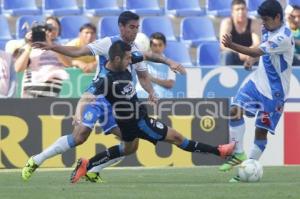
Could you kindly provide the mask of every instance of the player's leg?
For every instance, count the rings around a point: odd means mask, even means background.
[[[175,145],[183,150],[190,152],[207,153],[211,153],[218,156],[225,157],[231,155],[234,148],[234,143],[216,146],[213,146],[203,143],[188,139],[184,137],[178,132],[172,128],[168,127],[167,135],[166,136],[164,141],[168,142]]]
[[[79,159],[76,166],[71,175],[71,179],[69,180],[73,183],[76,183],[81,177],[86,175],[87,171],[91,169],[96,166],[100,165],[105,164],[110,161],[126,155],[132,154],[133,153],[137,150],[138,146],[138,140],[137,138],[130,142],[126,142],[125,141],[123,145],[116,145],[109,148],[97,154],[93,157],[88,160],[83,158]]]
[[[245,130],[245,124],[243,116],[243,109],[237,106],[232,106],[230,110],[230,114],[231,118],[229,124],[229,128],[230,142],[234,142],[236,143],[235,148],[233,152],[233,155],[222,165],[219,168],[220,171],[227,171],[231,169],[232,169],[232,167],[242,163],[242,161],[243,161],[247,158],[243,148],[243,142]]]

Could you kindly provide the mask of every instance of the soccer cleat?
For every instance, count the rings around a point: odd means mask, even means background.
[[[236,176],[230,179],[229,182],[232,183],[237,183],[241,181],[239,175],[236,175]]]
[[[240,164],[245,160],[247,159],[247,157],[245,153],[244,152],[242,153],[236,153],[231,156],[224,164],[219,167],[220,172],[221,171],[225,171],[223,172],[231,170],[234,166],[236,166]]]
[[[86,181],[88,181],[94,183],[102,183],[104,182],[99,173],[100,172],[87,172],[85,176]]]
[[[30,157],[30,158],[27,162],[25,166],[22,170],[22,179],[25,181],[29,180],[29,179],[32,175],[34,171],[38,168],[38,166],[34,161],[32,157]]]
[[[81,158],[77,161],[77,164],[71,175],[71,180],[70,178],[71,183],[75,183],[82,177],[86,175],[87,171],[87,166],[89,161],[87,159]]]
[[[218,146],[218,150],[220,154],[221,157],[224,158],[228,156],[232,155],[233,149],[234,151],[235,144],[234,142],[232,143],[221,145]]]

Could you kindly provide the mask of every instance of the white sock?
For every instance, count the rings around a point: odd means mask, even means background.
[[[261,156],[263,152],[256,144],[253,144],[253,145],[250,152],[249,158],[252,159],[259,160],[259,159]]]
[[[33,157],[34,162],[38,165],[40,165],[46,160],[58,154],[61,154],[65,152],[71,148],[68,141],[68,137],[67,135],[59,138],[50,146],[39,154],[38,154],[34,156]]]
[[[93,172],[97,173],[95,172],[100,172],[105,168],[111,166],[111,165],[123,160],[125,158],[123,155],[122,157],[116,158],[109,161],[103,164],[101,164],[91,168],[88,172]]]
[[[240,119],[242,120],[234,121],[230,121],[229,129],[230,135],[230,142],[236,142],[236,147],[235,145],[234,153],[242,153],[244,152],[243,145],[243,141],[245,130],[245,124],[244,119]]]

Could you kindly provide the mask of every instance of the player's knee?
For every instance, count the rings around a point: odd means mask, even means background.
[[[182,135],[174,131],[170,136],[170,140],[171,140],[173,144],[178,145],[179,145],[183,142],[184,138]]]

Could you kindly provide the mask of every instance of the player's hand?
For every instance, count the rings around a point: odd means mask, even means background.
[[[170,69],[176,73],[178,72],[179,73],[183,75],[186,74],[186,70],[185,70],[184,66],[179,63],[176,62],[172,60],[168,59]]]
[[[153,92],[149,94],[148,100],[153,103],[156,104],[158,103],[159,98],[157,93]]]
[[[222,39],[222,43],[224,46],[225,47],[230,48],[232,44],[232,38],[231,34],[225,34]]]
[[[30,31],[26,33],[25,36],[25,40],[27,44],[31,45],[32,43],[32,31]]]
[[[245,71],[246,70],[251,71],[253,66],[256,62],[257,60],[255,58],[248,56],[245,61],[244,64]]]
[[[39,48],[43,50],[51,50],[52,49],[52,45],[51,45],[46,42],[34,42],[32,45],[33,48]]]

